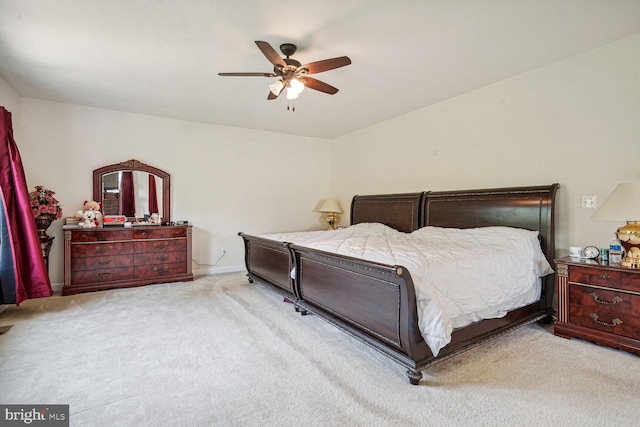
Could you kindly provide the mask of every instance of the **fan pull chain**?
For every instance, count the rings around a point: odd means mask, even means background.
[[[292,110],[290,111],[295,112],[295,100],[287,100],[287,110]]]

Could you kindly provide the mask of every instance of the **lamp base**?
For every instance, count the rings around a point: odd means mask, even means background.
[[[328,230],[335,230],[335,226],[337,218],[336,214],[331,212],[327,214],[326,221],[327,221],[329,225]]]
[[[625,250],[626,256],[624,260],[620,264],[621,266],[629,268],[640,268],[640,221],[628,221],[626,225],[618,229],[616,233],[618,239],[621,243]]]

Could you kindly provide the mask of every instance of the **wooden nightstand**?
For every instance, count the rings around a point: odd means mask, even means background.
[[[554,334],[566,338],[574,337],[594,342],[598,344],[640,354],[640,270],[625,268],[615,265],[602,264],[595,260],[586,260],[566,257],[555,260],[558,289],[558,318],[554,326]]]

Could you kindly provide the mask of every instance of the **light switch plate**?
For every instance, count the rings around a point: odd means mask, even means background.
[[[597,202],[597,196],[582,196],[582,207],[585,208],[596,208]]]

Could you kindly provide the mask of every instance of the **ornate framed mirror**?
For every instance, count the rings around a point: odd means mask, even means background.
[[[93,171],[93,199],[102,203],[103,215],[123,215],[130,219],[142,218],[146,215],[157,213],[163,222],[170,221],[170,174],[160,169],[145,164],[137,160],[132,159],[127,161],[102,167]]]

